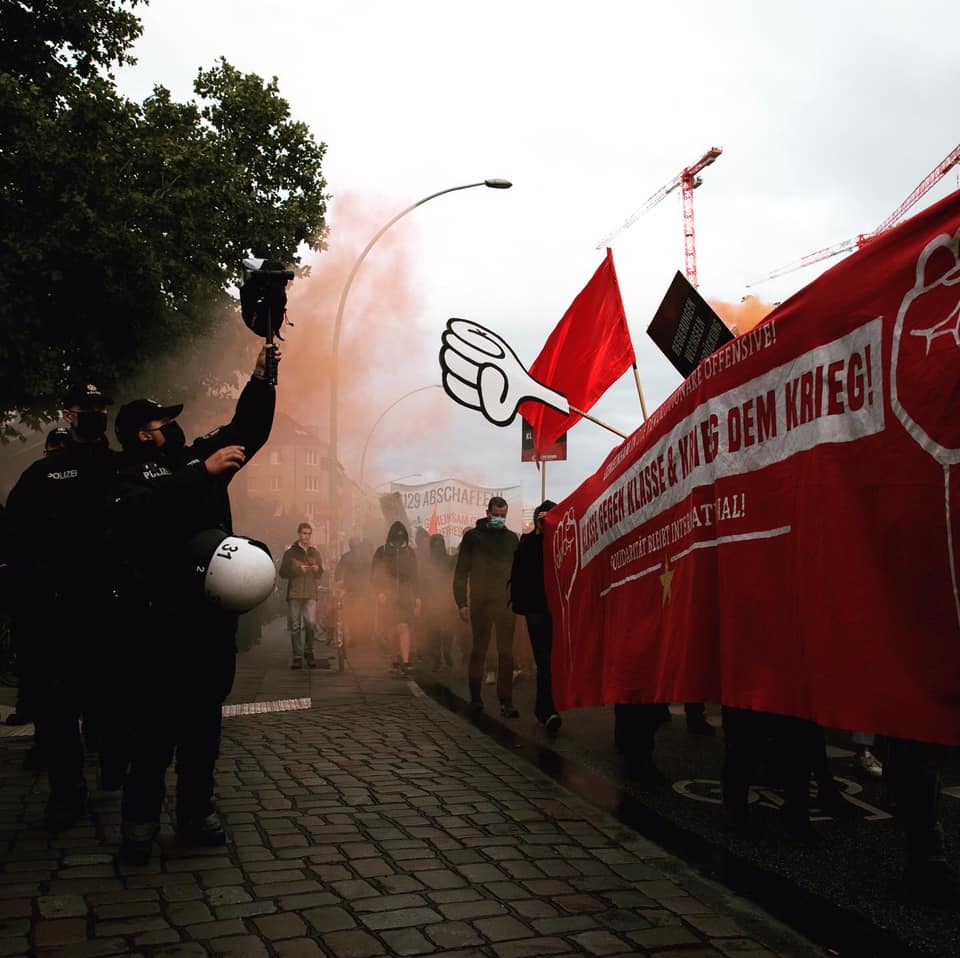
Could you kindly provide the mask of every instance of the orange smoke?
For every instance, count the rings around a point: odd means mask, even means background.
[[[361,452],[372,427],[384,410],[405,392],[440,380],[435,358],[439,333],[432,338],[422,323],[423,298],[418,288],[413,224],[401,220],[378,241],[357,271],[344,310],[339,351],[339,457],[349,477],[357,479]],[[288,289],[288,316],[294,328],[284,328],[283,360],[279,371],[278,408],[303,425],[319,427],[320,437],[327,438],[329,427],[333,329],[339,299],[350,270],[368,241],[396,211],[369,198],[349,194],[338,197],[331,219],[328,250],[313,259],[310,277],[296,279]],[[424,436],[424,421],[435,428],[450,406],[438,389],[418,394],[389,414],[371,437],[365,479],[369,483],[377,457],[403,442]]]
[[[774,308],[772,304],[763,301],[752,295],[745,297],[741,303],[733,303],[713,299],[707,300],[710,306],[736,335],[741,335],[752,330]]]

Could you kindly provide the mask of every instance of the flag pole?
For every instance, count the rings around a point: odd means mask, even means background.
[[[648,414],[640,379],[637,365],[635,361],[632,365],[637,389],[642,412],[643,420],[646,421],[648,417]]]
[[[628,435],[603,422],[583,411],[571,405],[569,407],[571,412],[596,424],[619,436],[623,439],[627,439]]]
[[[546,461],[541,461],[540,465],[541,467],[541,502],[546,501]]]

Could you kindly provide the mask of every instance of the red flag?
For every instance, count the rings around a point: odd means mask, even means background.
[[[611,249],[607,249],[606,258],[567,310],[529,371],[535,379],[564,394],[571,405],[587,413],[602,394],[636,361],[617,281]],[[521,416],[533,427],[534,448],[541,453],[582,418],[576,414],[565,416],[539,403],[528,402],[520,407]]]

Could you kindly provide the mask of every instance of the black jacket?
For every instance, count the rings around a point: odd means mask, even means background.
[[[106,529],[108,495],[119,458],[105,440],[95,443],[77,443],[72,440],[55,454],[36,461],[26,469],[9,494],[6,508],[12,522],[13,550],[17,587],[22,595],[69,598],[72,602],[110,593],[109,567]]]
[[[399,549],[388,544],[377,548],[371,564],[370,582],[374,592],[386,594],[388,601],[395,603],[402,609],[412,610],[416,599],[420,597],[420,585],[418,565],[415,550],[409,547]]]
[[[514,612],[524,615],[542,614],[549,611],[544,581],[543,535],[531,532],[521,536],[514,558],[510,581],[510,597]]]
[[[491,529],[487,519],[483,518],[477,522],[475,527],[464,535],[458,554],[453,583],[453,594],[459,609],[467,606],[467,584],[469,579],[470,601],[471,606],[490,602],[507,604],[508,598],[507,586],[510,578],[513,558],[518,546],[518,536],[509,529]]]
[[[252,379],[240,394],[232,422],[205,435],[172,456],[150,445],[123,453],[110,502],[110,523],[113,541],[121,567],[117,573],[127,590],[146,590],[151,598],[166,594],[177,583],[179,570],[184,567],[183,550],[189,539],[201,531],[218,528],[233,533],[228,486],[236,470],[215,477],[207,473],[203,461],[218,449],[231,445],[244,445],[247,463],[269,438],[275,407],[275,388],[262,380]]]
[[[283,554],[278,573],[279,577],[288,580],[286,597],[287,601],[308,599],[317,600],[320,580],[323,575],[323,567],[319,552],[311,545],[306,551],[295,541]],[[316,563],[318,568],[316,573],[303,573],[299,567],[299,563]]]

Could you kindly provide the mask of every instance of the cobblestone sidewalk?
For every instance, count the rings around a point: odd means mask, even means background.
[[[114,860],[119,828],[119,797],[94,793],[90,822],[53,839],[39,827],[47,789],[43,777],[18,771],[26,740],[0,742],[0,826],[4,850],[0,875],[0,955],[312,956],[449,955],[506,958],[564,955],[656,955],[662,958],[805,956],[817,953],[811,945],[691,873],[675,859],[557,785],[456,717],[422,697],[391,697],[309,710],[227,718],[217,789],[232,838],[228,848],[202,853],[178,845],[165,821],[160,852],[146,868],[119,867]]]

